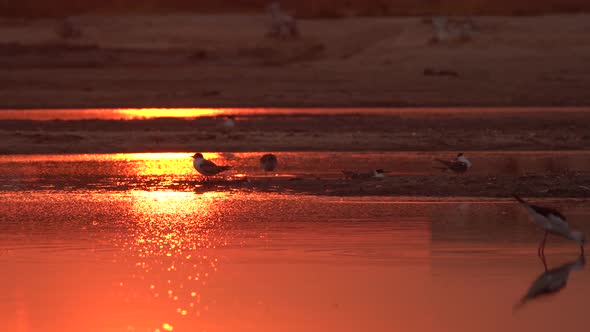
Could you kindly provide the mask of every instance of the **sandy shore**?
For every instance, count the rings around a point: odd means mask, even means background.
[[[85,16],[72,18],[73,24],[81,29],[82,37],[65,40],[55,33],[58,20],[0,20],[0,108],[13,108],[185,106],[247,107],[260,106],[351,106],[534,105],[589,105],[590,68],[587,64],[590,57],[590,20],[588,15],[529,17],[478,17],[474,19],[477,28],[471,41],[431,44],[432,27],[420,18],[361,18],[304,20],[300,21],[302,38],[293,42],[265,39],[267,18],[262,16],[219,15],[215,16],[168,15],[164,16]],[[425,75],[425,72],[446,72],[454,75]]]
[[[204,151],[229,152],[268,151],[411,151],[506,150],[586,150],[590,145],[590,112],[584,109],[566,111],[544,112],[504,112],[500,113],[475,111],[465,113],[455,112],[431,113],[409,112],[384,115],[295,115],[237,116],[237,126],[230,132],[223,132],[220,118],[129,120],[29,121],[25,120],[0,120],[1,154],[61,153],[171,152]]]

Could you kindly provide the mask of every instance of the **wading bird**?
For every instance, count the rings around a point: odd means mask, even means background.
[[[455,159],[449,161],[436,158],[434,159],[445,166],[444,168],[439,168],[444,171],[450,170],[456,173],[464,173],[472,167],[472,163],[465,157],[463,153],[459,153]]]
[[[535,205],[528,203],[517,195],[513,195],[516,200],[525,206],[534,223],[536,224],[544,230],[544,236],[538,247],[538,254],[540,257],[544,256],[544,250],[547,237],[549,233],[576,241],[580,246],[581,253],[584,253],[585,236],[584,233],[577,231],[572,231],[569,227],[569,225],[565,217],[558,211],[554,209]]]
[[[232,168],[232,166],[219,166],[211,161],[205,159],[201,153],[196,153],[192,156],[193,160],[193,165],[196,170],[201,174],[205,176],[208,181],[208,176],[213,176]]]
[[[265,172],[265,177],[267,172],[275,170],[278,164],[278,160],[276,156],[273,154],[264,154],[260,159],[260,164],[262,168]]]

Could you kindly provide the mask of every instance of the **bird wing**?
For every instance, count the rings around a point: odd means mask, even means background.
[[[213,162],[209,160],[203,160],[201,163],[201,167],[211,168],[213,167],[217,167],[217,165]]]
[[[564,227],[568,229],[569,225],[566,218],[558,211],[554,209],[550,208],[533,205],[529,204],[529,207],[535,212],[546,217],[550,222],[559,227]]]
[[[200,167],[204,172],[209,173],[217,173],[222,171],[226,169],[229,169],[224,166],[219,166],[214,163],[213,162],[208,160],[204,160],[201,164]]]

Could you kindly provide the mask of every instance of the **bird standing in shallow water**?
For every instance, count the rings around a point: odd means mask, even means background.
[[[544,254],[544,250],[547,237],[549,233],[553,234],[576,241],[580,246],[581,253],[584,254],[585,235],[581,232],[571,230],[565,217],[558,211],[554,209],[535,205],[528,203],[517,195],[513,195],[516,200],[525,206],[533,221],[545,231],[544,236],[538,247],[538,255],[543,258]]]
[[[472,163],[465,157],[463,153],[459,153],[456,158],[450,161],[444,160],[437,158],[434,159],[446,167],[440,169],[444,171],[450,170],[456,173],[464,173],[472,167]]]
[[[276,156],[273,154],[264,154],[260,159],[260,164],[262,168],[265,172],[265,177],[267,172],[275,170],[278,164],[278,160]]]
[[[205,159],[201,153],[196,153],[192,156],[193,160],[193,166],[199,173],[203,175],[208,179],[209,176],[213,176],[232,168],[232,166],[219,166],[211,161]]]

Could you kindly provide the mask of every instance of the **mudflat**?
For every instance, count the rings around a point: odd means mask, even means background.
[[[300,20],[301,38],[294,40],[280,40],[265,38],[269,21],[264,15],[170,15],[121,16],[103,15],[73,17],[68,20],[82,32],[74,38],[62,38],[56,32],[62,22],[58,20],[1,19],[0,27],[0,108],[189,107],[280,107],[463,106],[589,106],[590,67],[586,64],[590,58],[590,21],[586,14],[527,17],[472,17],[475,27],[467,40],[432,43],[433,25],[421,17],[405,18],[356,18]]]

